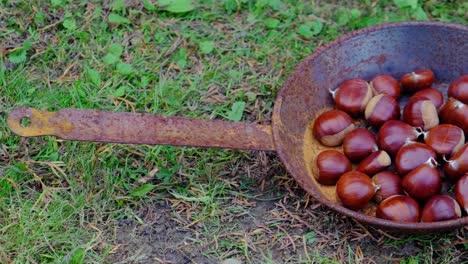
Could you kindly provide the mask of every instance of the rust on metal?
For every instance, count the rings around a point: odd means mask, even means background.
[[[139,144],[186,146],[226,148],[260,150],[274,150],[271,126],[250,124],[239,122],[229,122],[217,120],[210,120],[192,119],[180,117],[171,117],[148,114],[76,109],[62,109],[57,112],[49,112],[27,107],[17,107],[10,113],[7,121],[10,128],[14,133],[25,137],[50,135],[69,140]],[[29,123],[26,127],[20,123],[24,118],[29,119]]]

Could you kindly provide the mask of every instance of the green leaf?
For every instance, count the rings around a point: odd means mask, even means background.
[[[297,31],[302,37],[306,38],[310,38],[318,34],[322,31],[323,27],[323,23],[317,20],[314,20],[301,25],[297,28]]]
[[[73,252],[70,256],[69,261],[68,263],[73,264],[82,264],[84,263],[85,253],[86,253],[85,249],[81,248],[79,248]]]
[[[87,74],[92,83],[98,87],[100,87],[101,83],[101,81],[100,74],[95,70],[91,68],[88,68],[87,70]]]
[[[132,22],[128,19],[118,14],[114,13],[110,13],[108,17],[108,21],[111,23],[116,24],[128,24]]]
[[[116,56],[113,54],[109,53],[105,55],[102,60],[103,60],[104,63],[108,65],[116,63],[119,59],[120,58]]]
[[[120,11],[124,9],[125,7],[125,1],[123,0],[114,0],[114,2],[112,4],[112,9],[116,11]]]
[[[121,62],[117,64],[117,68],[116,66],[118,72],[123,75],[128,75],[132,73],[133,71],[133,69],[131,65],[123,62]]]
[[[230,112],[229,113],[227,118],[232,121],[240,121],[242,118],[246,103],[242,101],[238,101],[233,104]]]
[[[339,26],[341,26],[346,25],[349,21],[349,15],[346,11],[340,10],[337,13],[338,19],[337,17],[337,22]]]
[[[22,48],[20,48],[14,51],[9,54],[9,58],[10,62],[15,63],[21,63],[25,61],[26,61],[26,49]]]
[[[142,197],[146,195],[156,187],[156,185],[150,184],[143,184],[143,185],[136,189],[131,192],[130,195],[132,197]]]
[[[37,24],[40,24],[44,22],[45,20],[45,15],[42,11],[38,11],[35,16],[34,18],[34,22]]]
[[[63,1],[61,0],[52,0],[51,3],[53,7],[63,6],[61,5],[63,5]]]
[[[418,20],[428,20],[428,17],[426,13],[421,6],[418,6],[415,11],[414,14],[415,18]]]
[[[125,95],[127,88],[127,86],[122,86],[120,87],[114,91],[112,95],[115,97],[121,97]]]
[[[393,0],[394,4],[399,8],[403,8],[410,7],[413,9],[416,9],[418,5],[418,0]]]
[[[212,41],[203,41],[201,42],[200,42],[199,46],[201,51],[206,54],[210,53],[214,48],[214,42]]]
[[[114,44],[111,44],[108,50],[108,52],[113,54],[114,55],[118,57],[120,57],[123,52],[123,48],[120,44],[116,43],[112,43]]]
[[[151,1],[149,0],[144,0],[143,3],[144,8],[150,11],[152,11],[156,10],[156,8],[155,4],[151,3]]]
[[[304,233],[304,237],[309,244],[311,244],[315,242],[316,240],[316,233],[312,231],[310,232],[309,232],[305,234]]]
[[[238,7],[238,5],[237,0],[226,0],[224,4],[224,7],[229,14],[231,14],[236,11],[237,11]]]
[[[193,4],[192,0],[159,0],[158,3],[161,8],[162,9],[172,13],[183,13],[191,11],[195,9],[195,5]]]
[[[28,39],[24,41],[23,46],[23,47],[26,51],[31,49],[32,47],[32,41]]]
[[[147,87],[149,85],[150,81],[149,77],[144,75],[141,78],[140,82],[140,86],[143,88]]]
[[[162,167],[156,175],[157,178],[163,181],[164,184],[167,184],[172,176],[174,175],[174,172],[170,170],[165,167]]]
[[[71,31],[76,30],[77,28],[75,21],[72,17],[69,17],[65,18],[63,22],[62,21],[62,25],[65,26],[63,27]]]
[[[27,51],[31,49],[32,47],[32,41],[28,39],[23,42],[23,46],[18,48],[9,54],[8,59],[9,57],[10,62],[15,63],[21,63],[27,60]]]
[[[278,19],[270,18],[268,18],[264,20],[265,24],[268,29],[275,29],[279,26],[280,22]]]
[[[268,4],[273,10],[278,11],[280,9],[282,2],[281,4],[281,0],[270,0],[268,3]]]
[[[360,17],[361,15],[361,11],[358,9],[354,9],[354,8],[350,10],[351,18],[355,19]]]

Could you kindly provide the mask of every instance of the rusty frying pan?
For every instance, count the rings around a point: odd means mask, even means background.
[[[290,173],[301,186],[305,190],[319,201],[334,210],[364,223],[388,230],[411,232],[439,231],[468,225],[468,217],[443,222],[410,224],[393,222],[376,218],[370,215],[372,206],[360,213],[344,208],[337,200],[334,187],[323,187],[315,181],[314,158],[323,147],[311,135],[311,121],[321,112],[334,106],[327,89],[336,87],[344,80],[357,77],[368,79],[379,73],[386,73],[398,77],[417,68],[430,68],[435,72],[438,82],[434,85],[440,89],[446,89],[448,84],[457,77],[468,73],[468,26],[436,22],[404,22],[376,26],[353,32],[342,37],[319,49],[301,62],[289,77],[278,95],[274,109],[272,126],[237,122],[211,121],[178,117],[168,117],[137,113],[122,113],[92,110],[70,109],[63,109],[57,112],[47,112],[25,107],[15,108],[8,117],[8,125],[13,132],[23,137],[50,135],[69,140],[139,144],[157,144],[276,151]],[[26,118],[30,123],[26,126],[20,122]]]

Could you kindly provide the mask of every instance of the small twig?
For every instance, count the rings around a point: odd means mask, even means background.
[[[286,209],[286,208],[280,201],[278,204],[284,211],[287,215],[293,218],[303,224],[309,228],[313,228],[313,226],[305,221],[303,220],[299,217],[293,214],[293,213]]]
[[[365,233],[375,241],[378,241],[369,231],[367,228],[357,221],[354,222],[363,229]]]
[[[176,40],[171,46],[165,53],[163,56],[167,58],[168,57],[176,50],[181,43],[182,43],[183,39],[182,37],[178,37]]]
[[[379,233],[387,237],[388,238],[392,239],[393,240],[399,240],[399,238],[392,236],[389,234],[379,229],[376,229]]]
[[[312,261],[309,255],[306,243],[306,238],[303,236],[302,235],[303,240],[302,238],[303,244],[304,254],[305,254],[308,261],[310,262]]]
[[[48,29],[52,27],[54,27],[58,25],[64,21],[61,20],[59,20],[54,23],[44,27],[44,28],[39,29],[38,31],[43,32],[41,31],[46,31]]]
[[[289,234],[288,232],[278,225],[277,228],[283,232],[285,232],[283,233],[287,236],[291,243],[293,247],[293,250],[296,251],[296,246],[293,239]]]

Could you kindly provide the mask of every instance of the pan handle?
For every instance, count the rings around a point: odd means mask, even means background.
[[[239,122],[231,122],[216,120],[206,120],[177,117],[168,117],[149,114],[76,109],[65,108],[57,112],[47,112],[28,107],[17,107],[10,112],[7,122],[10,129],[16,134],[23,137],[44,136],[54,136],[67,140],[136,144],[187,146],[241,149],[262,150],[275,150],[271,126],[251,124]]]

